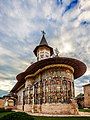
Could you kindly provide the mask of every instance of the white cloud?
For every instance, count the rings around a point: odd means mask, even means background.
[[[85,74],[86,75],[90,75],[90,68],[88,68]]]
[[[90,21],[90,11],[86,11],[81,14],[80,15],[78,19],[79,21],[83,21],[81,20],[86,21]]]
[[[81,0],[80,2],[81,2],[80,6],[81,4],[81,9],[84,10],[90,10],[90,0],[85,0],[87,1],[83,0],[85,1]]]
[[[79,95],[80,93],[84,93],[83,87],[78,87],[80,88],[75,87],[75,96]]]
[[[16,81],[14,80],[10,81],[12,80],[5,80],[1,81],[0,79],[0,88],[1,90],[10,91],[12,88],[14,84],[15,86]]]
[[[4,55],[5,54],[6,55],[13,56],[13,53],[9,50],[0,45],[0,55]]]
[[[4,9],[7,16],[7,19],[4,19],[2,20],[0,26],[1,24],[0,31],[1,31],[10,36],[14,36],[15,38],[15,36],[19,38],[19,39],[23,39],[28,36],[31,31],[31,30],[35,30],[35,27],[33,23],[31,25],[31,19],[30,19],[32,16],[32,14],[35,18],[34,11],[32,12],[34,13],[28,11],[24,11],[22,7],[21,6],[20,1],[13,1],[12,4],[13,8],[14,7],[13,9],[9,8],[6,8],[5,5],[2,5],[1,8]],[[6,26],[1,25],[3,24]]]

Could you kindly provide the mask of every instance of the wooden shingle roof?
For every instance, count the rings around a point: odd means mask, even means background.
[[[17,75],[16,78],[18,81],[11,91],[14,91],[19,87],[25,83],[25,77],[28,75],[33,74],[40,69],[44,68],[46,66],[56,64],[63,64],[68,65],[74,68],[74,79],[76,79],[81,76],[85,73],[87,68],[85,64],[82,62],[78,60],[73,58],[61,57],[52,57],[54,58],[50,58],[46,59],[36,62],[31,65],[23,72]]]

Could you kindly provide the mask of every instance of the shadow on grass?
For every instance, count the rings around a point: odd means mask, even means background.
[[[34,118],[26,113],[22,112],[13,112],[9,113],[3,114],[5,115],[1,117],[0,120],[34,120]]]
[[[26,114],[28,113],[20,112],[8,112],[1,114],[0,112],[0,120],[90,120],[90,117],[53,117],[39,116],[33,116]],[[2,114],[2,118],[1,116]]]

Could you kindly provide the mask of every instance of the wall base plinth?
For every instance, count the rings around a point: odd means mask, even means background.
[[[47,103],[40,105],[39,104],[33,105],[33,106],[28,104],[24,106],[24,111],[27,112],[35,113],[46,114],[61,115],[78,115],[79,114],[78,110],[77,105],[74,101],[74,99],[72,102],[68,104],[69,103]]]

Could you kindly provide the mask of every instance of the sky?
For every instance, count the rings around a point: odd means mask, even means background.
[[[41,39],[42,35],[41,31],[44,30],[46,33],[46,38],[48,42],[49,45],[53,47],[54,51],[57,47],[59,51],[59,56],[64,57],[70,57],[75,58],[84,62],[87,66],[87,72],[81,77],[75,80],[75,91],[76,95],[83,92],[83,88],[82,85],[90,83],[90,0],[0,0],[0,96],[2,96],[8,93],[13,87],[17,81],[16,79],[16,75],[25,70],[31,63],[36,61],[36,58],[33,52],[34,48],[38,45]]]

